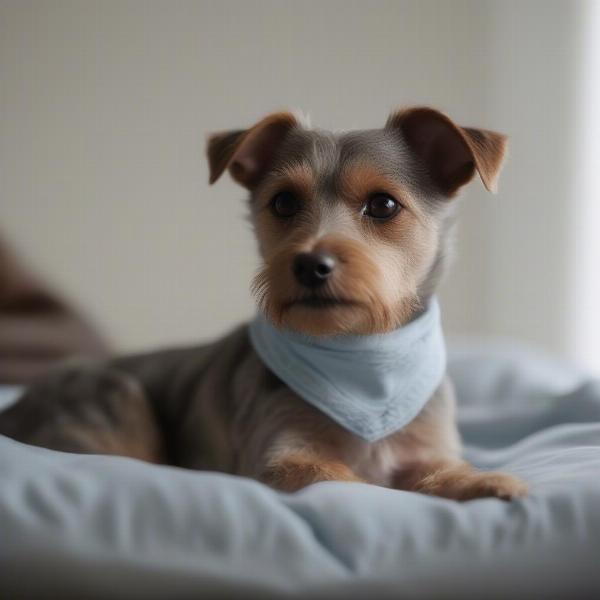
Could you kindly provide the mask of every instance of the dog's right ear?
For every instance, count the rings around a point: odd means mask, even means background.
[[[207,144],[207,152],[210,173],[209,184],[217,181],[224,171],[228,169],[233,179],[246,188],[251,189],[258,183],[268,168],[278,147],[291,129],[300,125],[298,119],[291,112],[279,112],[268,116],[249,129],[221,132],[210,135]]]

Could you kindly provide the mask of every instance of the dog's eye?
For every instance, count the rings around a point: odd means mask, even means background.
[[[387,194],[382,193],[378,193],[371,196],[366,205],[363,214],[376,219],[382,220],[389,219],[397,213],[401,206],[394,198]]]
[[[300,210],[300,204],[292,192],[286,191],[282,191],[275,195],[271,203],[272,211],[278,216],[284,218],[289,218],[295,215]]]

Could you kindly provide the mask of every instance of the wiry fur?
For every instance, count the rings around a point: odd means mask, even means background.
[[[436,110],[419,108],[395,113],[383,129],[336,134],[306,129],[293,113],[271,114],[251,128],[219,133],[209,138],[208,153],[212,183],[226,170],[249,191],[250,217],[264,264],[251,285],[259,306],[274,324],[317,335],[369,334],[399,328],[419,314],[435,290],[444,271],[454,217],[454,202],[449,200],[478,171],[488,189],[495,186],[505,147],[505,137],[492,132],[459,127]],[[451,384],[446,378],[418,416],[403,429],[373,444],[353,435],[296,395],[262,363],[249,342],[246,326],[207,346],[113,359],[99,365],[62,369],[33,386],[15,406],[0,415],[0,433],[34,444],[69,451],[120,454],[193,468],[219,470],[257,478],[281,490],[293,491],[317,481],[338,480],[373,483],[463,500],[486,495],[507,499],[526,492],[525,484],[507,474],[479,472],[463,462],[454,416],[454,399]],[[318,291],[305,289],[293,276],[292,265],[298,253],[326,251],[336,262],[334,273]],[[375,193],[391,194],[403,207],[392,219],[378,222],[364,215],[365,202]],[[280,219],[272,209],[273,196],[282,191],[294,193],[302,208],[290,219]],[[306,297],[318,295],[319,303],[307,305]]]

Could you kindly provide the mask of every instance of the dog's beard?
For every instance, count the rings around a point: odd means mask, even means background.
[[[339,264],[332,280],[316,290],[308,290],[298,285],[293,276],[291,267],[294,256],[298,253],[298,248],[293,247],[287,248],[266,261],[264,266],[253,280],[252,289],[261,310],[276,327],[284,327],[313,335],[358,334],[382,333],[390,331],[407,322],[419,307],[416,293],[394,289],[394,281],[386,281],[381,269],[359,245],[346,240],[328,241],[327,250],[336,256]]]

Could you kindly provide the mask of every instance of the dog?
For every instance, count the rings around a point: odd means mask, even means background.
[[[200,347],[167,350],[91,363],[61,366],[34,383],[15,405],[0,415],[0,433],[24,442],[66,452],[112,454],[195,469],[220,471],[253,478],[289,493],[321,481],[361,482],[460,500],[491,496],[506,500],[526,494],[527,485],[511,474],[479,471],[462,460],[452,385],[445,373],[445,360],[435,293],[446,265],[459,190],[478,174],[485,187],[494,192],[506,149],[506,136],[490,131],[459,126],[441,112],[424,106],[395,111],[381,129],[334,133],[311,129],[294,112],[274,112],[250,128],[217,133],[208,138],[207,149],[211,185],[226,171],[249,192],[249,211],[263,264],[252,285],[260,310],[256,321],[239,327],[218,341]]]

